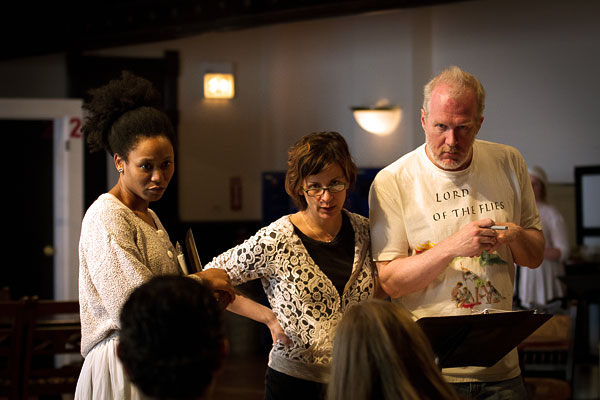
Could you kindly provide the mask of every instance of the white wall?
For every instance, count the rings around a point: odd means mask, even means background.
[[[165,49],[178,50],[181,56],[180,93],[180,146],[179,150],[180,214],[184,220],[240,220],[261,218],[261,171],[286,169],[286,149],[302,136],[312,131],[333,130],[341,132],[347,139],[358,165],[362,167],[382,167],[416,146],[413,133],[418,121],[409,117],[404,119],[396,132],[386,137],[375,137],[361,130],[354,121],[350,110],[350,106],[374,104],[383,97],[404,108],[405,115],[411,116],[417,113],[413,103],[413,74],[425,82],[428,76],[413,71],[413,30],[419,30],[422,11],[383,13],[270,26],[235,32],[208,34],[176,41],[106,50],[95,54],[117,55],[160,56]],[[200,63],[230,61],[235,65],[236,97],[233,101],[210,101],[202,99]],[[243,210],[229,211],[229,178],[240,175],[243,185]]]
[[[423,84],[445,65],[456,64],[480,77],[488,93],[484,124],[479,138],[515,145],[520,149],[529,163],[543,165],[553,183],[573,183],[573,166],[599,163],[600,141],[593,118],[600,84],[599,70],[600,26],[594,19],[600,11],[600,2],[581,0],[566,1],[548,0],[482,0],[438,6],[276,25],[238,31],[206,34],[178,40],[103,50],[94,54],[133,56],[162,56],[164,50],[179,50],[181,59],[179,87],[180,123],[179,169],[180,189],[180,214],[186,221],[260,220],[260,175],[264,170],[285,169],[286,148],[301,136],[314,130],[337,130],[346,136],[359,167],[383,166],[424,142],[419,120]],[[389,137],[376,137],[363,132],[353,120],[348,107],[375,103],[381,97],[403,106],[404,114],[400,127]],[[210,102],[202,99],[200,62],[233,62],[235,68],[237,97],[231,102]],[[243,183],[243,210],[229,211],[229,178],[240,175]],[[3,86],[4,76],[0,76],[0,96]],[[0,74],[7,67],[0,63]],[[52,63],[50,73],[57,74]]]
[[[600,82],[600,28],[597,17],[600,10],[600,2],[583,0],[565,1],[530,1],[513,0],[473,2],[433,8],[433,69],[437,71],[444,66],[454,64],[462,66],[480,78],[487,92],[486,118],[479,137],[516,146],[530,165],[537,164],[545,168],[551,182],[574,182],[574,165],[600,164],[600,136],[596,127],[596,120]]]

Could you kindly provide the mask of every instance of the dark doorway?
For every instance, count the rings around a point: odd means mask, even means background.
[[[163,58],[132,58],[83,56],[78,54],[70,55],[67,60],[69,97],[76,98],[89,99],[89,90],[102,86],[112,79],[119,78],[123,70],[127,70],[152,82],[156,88],[161,93],[163,101],[163,108],[174,124],[176,135],[178,124],[177,81],[179,70],[179,56],[177,52],[166,52]],[[86,147],[84,154],[84,211],[101,195],[110,189],[107,185],[107,155],[103,152],[90,154]],[[177,148],[175,148],[176,165],[175,173],[166,192],[160,201],[149,205],[158,215],[174,242],[173,234],[179,230],[180,222],[178,212],[178,187]]]
[[[0,276],[0,287],[9,287],[12,300],[26,296],[37,296],[43,299],[52,299],[54,290],[53,267],[54,257],[53,236],[53,120],[0,120],[0,130],[4,135],[8,169],[3,176],[3,184],[5,188],[4,213],[8,223],[5,227],[8,231],[6,247],[7,251]]]

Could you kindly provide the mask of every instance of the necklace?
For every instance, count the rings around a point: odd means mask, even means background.
[[[319,241],[323,241],[324,242],[329,243],[335,239],[335,236],[331,237],[328,239],[322,239],[321,236],[316,233],[312,227],[308,222],[305,217],[303,212],[300,212],[300,214],[304,222],[308,227],[315,237],[317,237]]]

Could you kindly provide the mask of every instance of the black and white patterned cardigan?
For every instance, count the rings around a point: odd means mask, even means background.
[[[241,244],[214,258],[205,268],[220,268],[225,270],[235,286],[253,279],[260,279],[271,307],[286,334],[293,342],[293,346],[286,346],[279,342],[273,345],[269,358],[269,366],[277,371],[299,378],[319,382],[328,382],[329,366],[332,357],[334,331],[344,312],[351,305],[374,296],[376,270],[371,256],[368,218],[344,210],[348,215],[355,234],[354,260],[352,273],[341,298],[333,284],[310,257],[301,240],[294,232],[294,227],[287,215],[265,227]]]

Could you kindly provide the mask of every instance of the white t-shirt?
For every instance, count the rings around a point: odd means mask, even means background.
[[[484,141],[476,140],[473,147],[473,158],[469,167],[461,171],[445,171],[434,165],[428,158],[423,145],[380,171],[373,183],[370,194],[370,219],[373,257],[377,261],[386,261],[417,254],[427,250],[456,232],[471,221],[490,218],[496,223],[512,222],[526,228],[541,229],[540,222],[525,162],[519,152],[513,147]],[[512,310],[514,271],[513,258],[508,246],[502,246],[495,254],[484,254],[480,257],[457,257],[424,289],[395,299],[417,317],[443,315],[469,314],[488,308],[506,310]],[[444,373],[449,381],[492,381],[509,379],[520,374],[515,350],[492,368],[473,367],[445,369]]]

